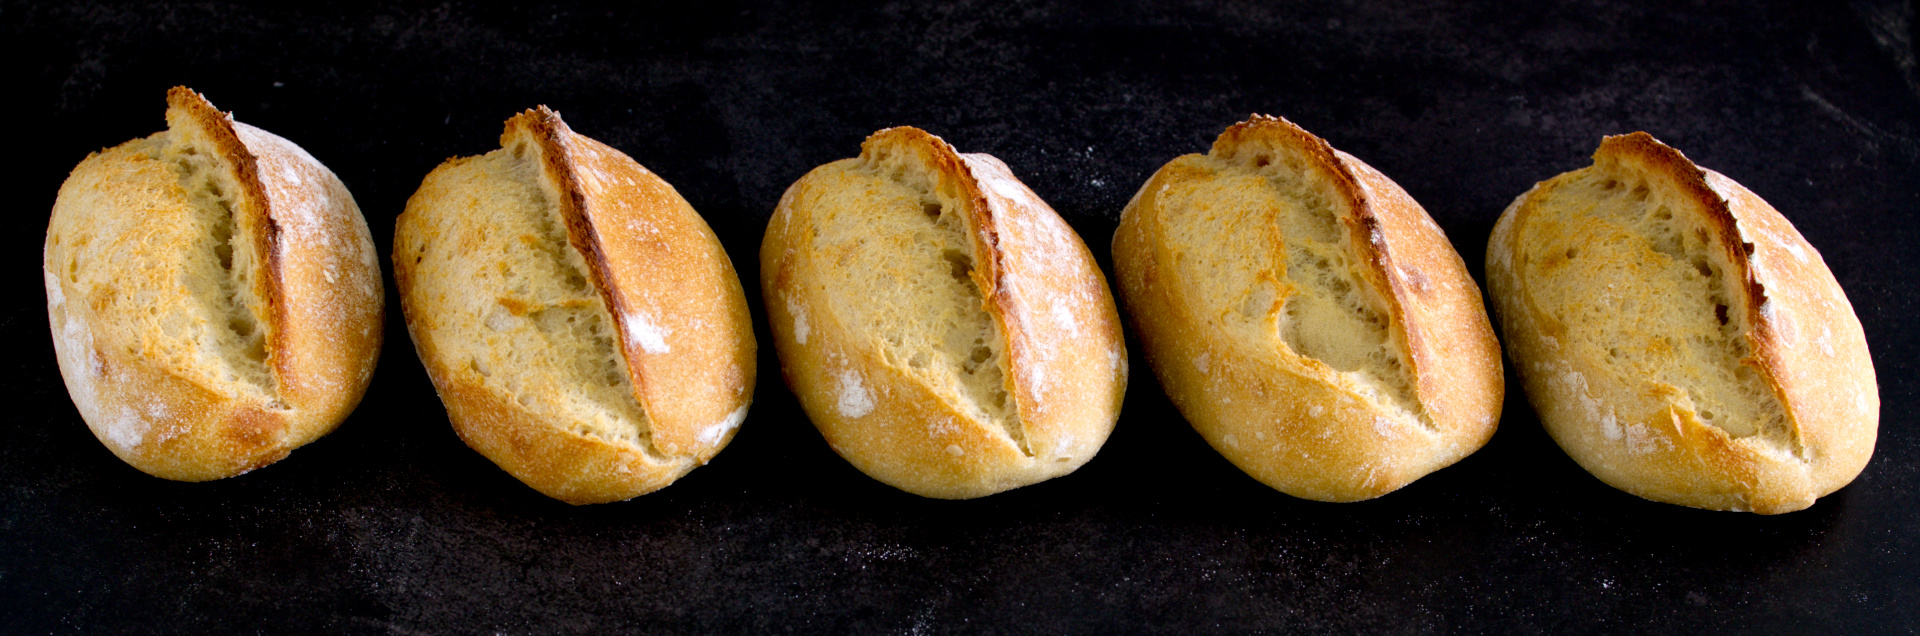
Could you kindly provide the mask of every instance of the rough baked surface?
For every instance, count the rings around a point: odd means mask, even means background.
[[[747,413],[755,378],[755,345],[741,285],[728,257],[705,222],[672,187],[621,152],[570,130],[557,114],[542,106],[509,119],[499,149],[483,156],[451,159],[428,175],[397,221],[394,262],[409,332],[459,434],[465,442],[528,485],[551,497],[576,504],[618,501],[658,490],[710,459],[728,443]]]
[[[1183,155],[1163,167],[1138,192],[1123,213],[1112,247],[1122,296],[1154,370],[1176,406],[1210,444],[1249,475],[1287,494],[1322,501],[1359,501],[1391,492],[1480,448],[1494,432],[1504,389],[1499,354],[1478,290],[1443,233],[1407,194],[1384,175],[1283,119],[1257,115],[1224,131],[1207,155]]]
[[[990,155],[958,153],[943,140],[915,128],[880,130],[865,141],[861,156],[817,167],[790,187],[773,213],[761,251],[763,292],[786,380],[832,448],[867,475],[917,495],[953,499],[983,496],[1070,473],[1093,457],[1113,429],[1125,388],[1126,355],[1112,298],[1088,249],[1056,213]]]
[[[1876,440],[1879,403],[1874,373],[1860,324],[1821,256],[1782,215],[1737,182],[1698,166],[1643,132],[1605,138],[1591,166],[1542,182],[1513,202],[1495,227],[1488,254],[1489,280],[1513,358],[1548,432],[1578,463],[1610,485],[1649,499],[1701,508],[1776,513],[1798,510],[1851,481],[1864,468]]]
[[[357,405],[372,374],[382,339],[383,292],[370,234],[350,194],[334,174],[298,146],[271,133],[234,121],[191,90],[179,86],[168,92],[168,130],[91,155],[72,171],[55,202],[42,257],[49,319],[63,377],[82,418],[113,453],[142,471],[172,480],[199,481],[234,476],[271,463],[335,428]]]

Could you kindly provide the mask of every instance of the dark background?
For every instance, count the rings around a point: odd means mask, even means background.
[[[0,632],[1245,632],[1913,632],[1920,618],[1914,306],[1920,181],[1920,93],[1912,2],[1577,2],[915,3],[816,7],[725,2],[480,5],[408,2],[260,8],[220,3],[32,4],[0,0],[0,48],[12,207],[0,267],[12,298],[0,318],[14,352],[0,360],[8,412],[0,452]],[[969,502],[923,500],[865,478],[826,448],[780,380],[771,346],[762,346],[756,405],[729,449],[672,487],[628,502],[575,508],[539,496],[460,444],[415,357],[389,289],[387,345],[367,399],[339,430],[267,469],[215,483],[183,484],[151,478],[121,463],[90,435],[65,394],[50,345],[37,270],[45,220],[63,176],[89,152],[163,129],[164,90],[179,83],[195,88],[240,119],[301,143],[351,187],[384,255],[396,216],[422,177],[443,159],[492,150],[507,116],[539,103],[560,110],[574,129],[623,150],[674,184],[718,232],[751,291],[761,230],[782,190],[814,165],[853,155],[871,130],[909,123],[1004,160],[1079,231],[1104,265],[1120,208],[1154,169],[1254,112],[1284,115],[1398,180],[1444,228],[1479,279],[1488,232],[1503,206],[1536,181],[1585,165],[1602,135],[1645,130],[1766,197],[1820,249],[1866,325],[1884,409],[1877,455],[1853,484],[1804,511],[1773,517],[1692,510],[1638,500],[1592,479],[1546,438],[1513,377],[1500,431],[1483,451],[1385,498],[1351,505],[1302,502],[1256,483],[1211,451],[1172,409],[1144,364],[1136,364],[1124,414],[1102,454],[1072,476]],[[749,294],[762,344],[769,342],[757,294]]]

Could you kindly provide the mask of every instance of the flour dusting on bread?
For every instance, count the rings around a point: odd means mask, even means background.
[[[1455,461],[1483,445],[1493,430],[1502,392],[1498,351],[1474,285],[1444,235],[1412,198],[1378,172],[1281,118],[1257,116],[1223,131],[1208,154],[1177,157],[1155,173],[1128,204],[1114,239],[1115,267],[1150,362],[1183,415],[1224,455],[1259,480],[1291,494],[1320,500],[1349,501],[1376,497]]]
[[[783,193],[762,247],[762,282],[788,379],[829,445],[870,475],[914,493],[945,498],[976,497],[1064,474],[1087,460],[1111,428],[1126,367],[1110,299],[1089,254],[1068,226],[1000,161],[987,155],[963,154],[926,132],[906,127],[878,131],[863,144],[860,156],[819,166]],[[928,435],[903,438],[890,431],[924,421]]]
[[[43,254],[50,320],[64,376],[81,416],[108,447],[134,467],[163,478],[196,481],[234,476],[271,463],[331,430],[358,404],[378,355],[383,298],[369,234],[351,196],[333,173],[293,142],[234,120],[193,91],[178,87],[168,92],[167,130],[94,154],[73,170],[56,201]]]
[[[1778,513],[1803,508],[1852,479],[1870,456],[1877,425],[1874,409],[1839,409],[1830,396],[1875,385],[1858,320],[1819,256],[1778,212],[1734,181],[1698,165],[1643,132],[1605,138],[1590,165],[1537,184],[1504,212],[1489,243],[1488,275],[1514,358],[1547,431],[1576,461],[1607,483],[1650,499],[1703,508]]]
[[[653,317],[645,313],[627,312],[622,314],[622,326],[629,340],[637,343],[646,353],[659,354],[672,352],[667,342],[667,337],[672,331],[655,324]]]
[[[664,487],[717,454],[745,419],[753,381],[751,328],[736,276],[710,229],[671,187],[614,148],[575,133],[553,112],[541,106],[509,119],[499,149],[477,157],[451,159],[426,177],[396,225],[395,269],[415,346],[447,405],[454,428],[467,443],[526,484],[552,497],[575,504],[620,501]]]
[[[859,418],[871,413],[874,407],[873,394],[864,386],[864,379],[857,371],[846,369],[840,371],[837,376],[838,390],[838,410],[841,415],[851,418]]]

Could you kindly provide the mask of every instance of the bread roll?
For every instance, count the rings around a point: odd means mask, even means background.
[[[619,501],[657,490],[707,462],[729,442],[747,413],[755,378],[755,344],[740,282],[718,239],[698,214],[671,186],[619,151],[570,130],[557,114],[541,106],[508,119],[499,149],[481,156],[448,160],[427,176],[397,221],[393,262],[409,332],[462,440],[538,492],[572,504]]]
[[[334,429],[357,406],[371,376],[382,340],[383,292],[368,229],[348,190],[332,172],[292,142],[232,119],[189,88],[168,91],[167,130],[91,155],[77,166],[59,190],[44,245],[43,266],[50,326],[63,378],[76,407],[96,437],[121,459],[149,474],[173,480],[202,481],[234,476],[267,465]]]
[[[1495,430],[1504,389],[1499,353],[1477,288],[1441,230],[1401,188],[1379,172],[1283,119],[1257,115],[1224,131],[1208,154],[1177,157],[1153,175],[1126,207],[1112,245],[1123,298],[1154,370],[1177,408],[1216,450],[1257,480],[1296,497],[1325,501],[1357,501],[1389,493],[1480,448]]]
[[[1864,468],[1875,443],[1879,406],[1874,370],[1859,321],[1824,261],[1787,220],[1752,192],[1643,133],[1607,137],[1593,157],[1595,165],[1539,183],[1508,207],[1492,233],[1488,255],[1489,282],[1514,362],[1545,428],[1575,460],[1606,483],[1647,499],[1701,508],[1771,514],[1802,509],[1851,481]]]
[[[790,187],[777,205],[761,249],[762,289],[786,380],[830,446],[860,470],[885,483],[924,497],[955,499],[984,496],[1070,473],[1093,457],[1113,429],[1125,388],[1126,354],[1112,298],[1090,253],[1074,232],[1000,161],[985,154],[960,154],[939,138],[912,127],[882,130],[866,139],[860,156],[819,166]]]

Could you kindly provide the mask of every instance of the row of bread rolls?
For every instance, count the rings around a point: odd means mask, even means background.
[[[1150,364],[1178,410],[1217,451],[1254,478],[1291,495],[1330,502],[1376,498],[1472,454],[1494,434],[1504,393],[1500,351],[1476,285],[1439,226],[1390,178],[1282,118],[1256,116],[1223,132],[1209,153],[1180,156],[1156,172],[1126,206],[1112,244],[1118,285]],[[1879,420],[1877,389],[1860,324],[1819,254],[1764,200],[1643,134],[1606,138],[1592,166],[1536,185],[1501,216],[1488,251],[1488,276],[1513,359],[1548,432],[1576,461],[1607,483],[1649,499],[1705,508],[1773,513],[1800,509],[1851,481],[1870,457]],[[739,276],[709,226],[671,186],[619,151],[575,132],[544,106],[509,118],[498,151],[446,161],[427,176],[397,220],[392,258],[408,331],[461,439],[533,489],[572,504],[623,500],[664,487],[721,451],[746,417],[754,386],[756,345]],[[900,126],[869,136],[858,157],[820,165],[782,195],[760,248],[761,290],[786,381],[831,448],[872,478],[938,499],[979,497],[1073,472],[1100,450],[1120,412],[1128,368],[1116,304],[1092,255],[1070,226],[993,156],[963,153],[920,129]],[[368,228],[341,181],[293,143],[234,120],[188,89],[169,91],[168,130],[87,157],[60,189],[42,259],[52,333],[67,389],[95,437],[133,467],[164,478],[195,481],[228,477],[268,464],[337,427],[364,394],[381,343],[382,287]]]

